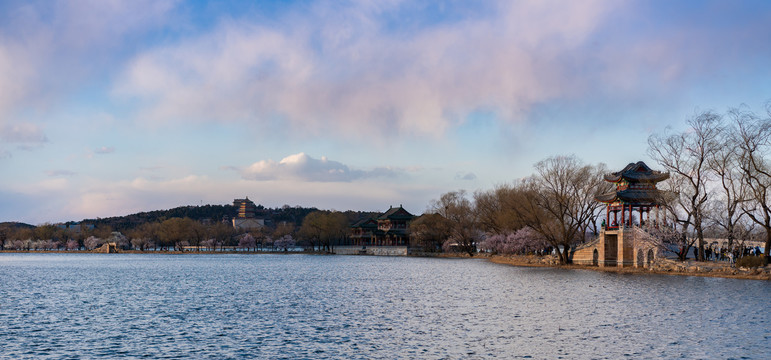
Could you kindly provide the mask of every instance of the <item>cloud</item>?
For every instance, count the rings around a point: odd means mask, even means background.
[[[41,129],[37,125],[29,123],[21,123],[19,124],[3,126],[0,130],[0,138],[6,142],[11,143],[36,144],[41,144],[49,141]]]
[[[474,173],[470,172],[465,173],[461,172],[458,172],[455,176],[455,180],[472,181],[477,179],[477,177]]]
[[[341,162],[330,160],[325,157],[316,159],[304,153],[298,153],[284,158],[278,162],[271,160],[261,160],[241,170],[242,178],[249,180],[269,180],[290,179],[313,182],[348,182],[364,178],[385,177],[396,177],[401,171],[385,167],[378,167],[368,171],[351,169]],[[227,169],[232,167],[222,167]]]
[[[222,181],[199,175],[188,175],[171,179],[163,180],[141,177],[118,181],[111,181],[83,176],[76,181],[63,178],[52,178],[41,181],[14,185],[0,189],[0,198],[8,200],[7,206],[0,207],[0,218],[19,220],[30,223],[53,222],[125,215],[138,212],[171,208],[179,206],[205,204],[231,204],[232,200],[247,195],[256,202],[269,207],[279,207],[284,204],[298,205],[325,209],[382,211],[387,209],[389,204],[402,204],[415,214],[420,213],[431,198],[446,190],[427,185],[361,181],[351,182],[309,182],[298,179],[279,179],[262,181],[258,187],[252,180]],[[30,202],[40,206],[29,207]]]
[[[36,116],[40,116],[52,110],[55,104],[71,95],[73,87],[88,81],[111,67],[121,63],[121,57],[126,56],[125,49],[116,51],[124,42],[159,26],[165,21],[165,17],[178,1],[173,0],[89,1],[38,2],[18,1],[10,0],[0,5],[0,80],[0,126],[33,109]]]
[[[110,146],[110,147],[103,146],[94,150],[94,153],[99,154],[108,154],[113,153],[115,152],[115,148]]]
[[[567,59],[575,60],[574,49],[583,45],[611,6],[601,1],[591,4],[568,2],[502,2],[485,3],[491,10],[484,16],[421,26],[410,33],[388,29],[388,18],[409,14],[412,4],[396,2],[376,7],[364,2],[345,3],[319,2],[308,11],[286,16],[292,21],[256,24],[245,21],[223,21],[210,33],[146,51],[133,58],[114,86],[113,95],[141,104],[137,117],[149,121],[184,121],[263,122],[277,118],[287,121],[298,132],[358,137],[361,133],[373,134],[373,142],[403,134],[439,136],[449,127],[463,121],[466,115],[479,108],[491,109],[509,121],[516,121],[534,104],[578,92],[581,85]]]

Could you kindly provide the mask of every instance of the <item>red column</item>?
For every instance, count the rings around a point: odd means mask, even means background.
[[[621,222],[618,224],[622,227],[625,226],[625,204],[622,204],[621,207]]]

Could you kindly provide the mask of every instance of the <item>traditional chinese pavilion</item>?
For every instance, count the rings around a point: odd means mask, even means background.
[[[353,245],[362,246],[405,246],[409,245],[409,223],[415,216],[410,213],[401,206],[397,207],[392,207],[386,212],[374,218],[370,218],[359,221],[351,227],[351,239]]]
[[[667,179],[670,174],[652,170],[643,161],[635,163],[631,163],[620,171],[605,175],[604,180],[614,184],[616,188],[610,192],[596,196],[597,201],[607,204],[605,217],[598,239],[578,247],[573,256],[573,263],[600,266],[616,266],[620,267],[633,266],[641,267],[650,265],[656,255],[657,250],[651,247],[649,243],[636,239],[642,230],[634,225],[643,225],[653,220],[653,225],[657,226],[663,219],[659,219],[659,211],[664,199],[664,193],[656,188],[656,183]],[[654,210],[654,218],[651,220],[651,210]]]
[[[621,171],[605,175],[604,180],[615,184],[615,191],[597,196],[595,200],[607,204],[605,224],[605,229],[616,229],[620,226],[632,226],[634,213],[639,213],[638,224],[643,226],[646,221],[650,221],[650,211],[655,208],[656,223],[658,223],[658,212],[662,199],[661,193],[656,187],[656,183],[665,180],[669,177],[669,173],[664,173],[650,169],[644,162],[640,161],[636,163],[630,163]]]

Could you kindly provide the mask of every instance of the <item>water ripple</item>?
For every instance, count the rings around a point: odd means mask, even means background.
[[[230,255],[168,256],[160,255],[0,254],[0,359],[159,358],[170,359],[191,358],[214,359],[263,358],[286,359],[319,358],[360,359],[557,358],[771,358],[767,344],[771,334],[768,317],[764,315],[771,289],[766,282],[709,278],[626,275],[539,268],[517,268],[475,260],[290,255]]]

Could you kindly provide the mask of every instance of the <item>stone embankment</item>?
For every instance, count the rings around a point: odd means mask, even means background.
[[[660,274],[694,276],[750,279],[761,280],[771,280],[771,265],[755,268],[733,267],[729,262],[705,262],[687,261],[683,262],[667,259],[658,259],[650,268],[618,267],[604,267],[577,265],[560,265],[556,256],[546,256],[494,255],[489,257],[492,262],[520,266],[547,267],[556,267],[570,269],[580,269],[605,272],[637,274]]]
[[[667,259],[663,259],[655,262],[650,271],[658,273],[668,273],[666,272],[693,274],[707,274],[715,276],[727,275],[731,277],[755,277],[771,279],[771,264],[764,267],[751,268],[739,267],[735,267],[727,262],[707,262],[687,261],[683,262]]]

